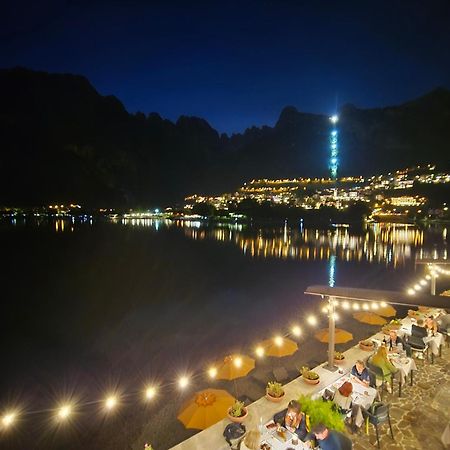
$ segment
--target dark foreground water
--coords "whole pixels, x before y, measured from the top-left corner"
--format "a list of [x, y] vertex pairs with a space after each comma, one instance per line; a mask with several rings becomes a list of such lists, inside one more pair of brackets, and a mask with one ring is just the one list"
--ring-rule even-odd
[[[3, 221], [0, 225], [1, 344], [0, 413], [15, 407], [20, 412], [18, 424], [0, 433], [0, 447], [11, 448], [116, 448], [130, 448], [136, 444], [144, 425], [154, 420], [157, 427], [162, 423], [158, 413], [165, 401], [177, 403], [174, 383], [181, 374], [197, 374], [193, 381], [196, 390], [206, 386], [201, 372], [213, 361], [233, 351], [250, 353], [258, 341], [289, 330], [290, 324], [297, 323], [307, 332], [304, 316], [313, 312], [325, 322], [315, 299], [306, 298], [302, 293], [309, 284], [326, 284], [369, 288], [406, 289], [423, 274], [414, 264], [415, 257], [447, 257], [447, 230], [439, 226], [423, 230], [397, 225], [375, 225], [359, 230], [344, 228], [328, 230], [303, 229], [297, 226], [256, 227], [234, 224], [212, 225], [196, 222], [138, 220], [114, 223], [100, 222], [44, 221], [39, 224], [19, 220], [14, 223]], [[142, 391], [149, 382], [162, 384], [157, 408], [144, 404]], [[76, 413], [67, 425], [55, 420], [52, 409], [70, 400]], [[183, 437], [182, 432], [159, 435], [150, 429], [147, 438], [159, 440], [159, 448], [166, 448]], [[105, 414], [101, 401], [111, 391], [120, 395], [121, 403], [116, 413]], [[174, 422], [174, 431], [182, 427], [173, 416], [165, 419]], [[348, 329], [359, 324], [352, 319], [346, 323]]]

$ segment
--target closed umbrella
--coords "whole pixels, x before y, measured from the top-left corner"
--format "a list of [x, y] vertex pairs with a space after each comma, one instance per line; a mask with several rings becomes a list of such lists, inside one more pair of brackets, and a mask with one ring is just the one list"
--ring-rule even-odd
[[292, 340], [287, 338], [278, 337], [273, 339], [268, 339], [262, 342], [261, 345], [264, 349], [264, 354], [269, 356], [278, 357], [283, 357], [291, 355], [298, 350], [298, 346], [296, 342]]
[[218, 422], [227, 416], [227, 412], [235, 400], [227, 391], [216, 389], [207, 389], [202, 391], [198, 392], [183, 405], [179, 412], [178, 419], [183, 423], [186, 428], [198, 429], [202, 430]]
[[353, 317], [360, 322], [372, 325], [382, 325], [386, 324], [387, 321], [382, 317], [372, 312], [357, 312], [353, 314]]
[[[353, 335], [349, 332], [345, 330], [337, 328], [335, 330], [335, 342], [336, 344], [340, 344], [348, 342], [352, 340], [353, 339]], [[326, 343], [330, 342], [329, 341], [329, 332], [328, 328], [320, 330], [319, 331], [315, 333], [315, 338], [321, 342]]]

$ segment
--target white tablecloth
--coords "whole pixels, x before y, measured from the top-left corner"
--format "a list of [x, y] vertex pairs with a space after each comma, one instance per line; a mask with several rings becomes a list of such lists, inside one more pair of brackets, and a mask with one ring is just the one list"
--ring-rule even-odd
[[374, 401], [377, 395], [376, 389], [364, 386], [357, 382], [352, 381], [349, 374], [344, 375], [335, 382], [319, 392], [314, 397], [316, 398], [323, 395], [326, 389], [335, 392], [344, 382], [348, 381], [352, 382], [353, 390], [351, 395], [352, 399], [352, 415], [356, 426], [360, 428], [364, 421], [364, 419], [361, 408], [368, 409]]
[[[440, 333], [436, 333], [436, 336], [427, 336], [423, 338], [425, 344], [429, 344], [428, 345], [434, 355], [439, 355], [439, 347], [445, 342], [444, 336]], [[398, 333], [400, 336], [407, 335], [411, 335], [411, 331], [413, 322], [412, 322], [410, 316], [402, 320], [402, 325]]]
[[415, 362], [412, 358], [406, 357], [394, 357], [390, 359], [393, 365], [399, 369], [398, 374], [402, 383], [405, 383], [407, 376], [410, 374], [411, 370], [417, 370], [417, 368]]
[[424, 337], [424, 341], [429, 347], [435, 356], [439, 354], [439, 348], [444, 342], [444, 337], [441, 333], [437, 332], [435, 336], [428, 336]]

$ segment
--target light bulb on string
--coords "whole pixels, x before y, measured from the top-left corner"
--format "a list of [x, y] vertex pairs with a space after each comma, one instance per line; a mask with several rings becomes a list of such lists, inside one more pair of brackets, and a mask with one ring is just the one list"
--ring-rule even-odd
[[150, 400], [154, 398], [156, 394], [156, 388], [152, 386], [149, 386], [145, 391], [145, 398], [148, 400]]
[[6, 413], [1, 419], [1, 422], [4, 428], [7, 428], [13, 425], [16, 419], [16, 413], [12, 412], [8, 412], [10, 413]]
[[178, 386], [182, 389], [186, 388], [189, 384], [189, 380], [187, 376], [183, 376], [179, 378], [178, 382]]
[[72, 409], [71, 405], [67, 404], [68, 405], [64, 405], [58, 409], [57, 415], [60, 420], [64, 420], [68, 418], [70, 415], [72, 411]]
[[255, 350], [256, 355], [259, 357], [263, 357], [265, 352], [263, 347], [262, 346], [258, 346]]
[[316, 326], [318, 322], [317, 323], [317, 318], [315, 316], [311, 315], [307, 318], [307, 320], [308, 324], [312, 326]]
[[274, 342], [276, 346], [281, 347], [283, 344], [283, 338], [281, 336], [277, 336], [274, 338]]
[[115, 395], [111, 395], [107, 397], [105, 401], [105, 406], [107, 410], [111, 410], [115, 408], [117, 404], [117, 398]]

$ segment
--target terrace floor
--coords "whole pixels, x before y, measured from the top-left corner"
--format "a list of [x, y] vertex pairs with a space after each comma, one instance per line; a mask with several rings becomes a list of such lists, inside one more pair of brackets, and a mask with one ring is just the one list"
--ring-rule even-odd
[[[415, 373], [414, 386], [405, 386], [402, 392], [402, 397], [398, 398], [398, 390], [392, 394], [384, 393], [383, 400], [391, 405], [391, 416], [395, 442], [391, 439], [388, 425], [380, 425], [381, 448], [386, 450], [395, 449], [445, 449], [440, 438], [445, 428], [450, 422], [450, 349], [444, 346], [442, 352], [442, 357], [435, 358], [434, 364], [425, 362], [423, 366], [421, 360], [417, 362], [418, 369]], [[354, 450], [365, 450], [376, 447], [375, 428], [370, 424], [368, 436], [363, 430], [356, 434], [350, 436], [354, 444]]]

